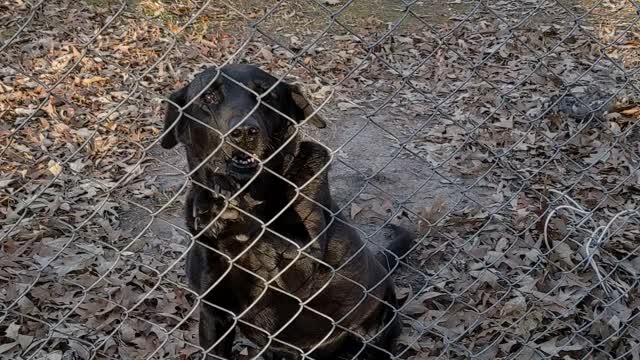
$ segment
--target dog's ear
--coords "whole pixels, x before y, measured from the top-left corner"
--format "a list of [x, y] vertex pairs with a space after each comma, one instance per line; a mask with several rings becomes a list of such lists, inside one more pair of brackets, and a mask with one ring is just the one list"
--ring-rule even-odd
[[168, 129], [177, 121], [183, 121], [181, 118], [183, 113], [175, 106], [177, 105], [181, 107], [186, 104], [186, 97], [187, 87], [184, 87], [179, 90], [171, 94], [169, 98], [174, 104], [167, 102], [167, 108], [164, 120], [164, 135], [161, 141], [161, 146], [166, 149], [173, 148], [178, 142], [180, 123], [176, 124], [171, 131], [167, 132]]
[[[292, 85], [288, 85], [289, 94], [290, 98], [290, 105], [296, 107], [298, 111], [295, 112], [301, 114], [293, 118], [296, 120], [301, 121], [307, 119], [314, 111], [312, 106], [304, 96], [300, 87], [294, 84]], [[318, 128], [325, 128], [326, 124], [325, 120], [317, 113], [316, 113], [307, 120]]]

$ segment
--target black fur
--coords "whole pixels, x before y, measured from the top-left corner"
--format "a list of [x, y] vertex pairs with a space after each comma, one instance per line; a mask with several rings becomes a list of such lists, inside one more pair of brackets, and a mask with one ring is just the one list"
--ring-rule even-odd
[[[326, 168], [330, 160], [330, 153], [318, 143], [302, 140], [294, 133], [295, 125], [305, 119], [322, 128], [325, 122], [318, 116], [311, 116], [313, 110], [296, 87], [283, 83], [273, 87], [277, 79], [255, 67], [247, 65], [229, 65], [220, 71], [260, 94], [272, 88], [262, 99], [285, 116], [263, 105], [257, 106], [256, 96], [212, 69], [203, 71], [188, 85], [171, 96], [170, 100], [181, 107], [192, 103], [181, 112], [169, 106], [165, 119], [165, 133], [161, 144], [169, 149], [179, 142], [184, 144], [190, 170], [196, 169], [186, 205], [186, 221], [192, 234], [199, 236], [187, 259], [187, 276], [193, 289], [204, 296], [205, 303], [201, 305], [199, 336], [200, 345], [207, 350], [217, 342], [210, 354], [230, 358], [236, 330], [260, 346], [268, 344], [267, 334], [278, 334], [269, 346], [268, 356], [300, 357], [300, 349], [316, 359], [348, 359], [357, 355], [361, 359], [387, 359], [402, 328], [395, 311], [397, 307], [395, 291], [387, 270], [396, 266], [396, 256], [387, 256], [377, 260], [342, 216], [331, 197]], [[394, 227], [397, 237], [388, 250], [401, 258], [413, 240], [403, 228]], [[250, 157], [263, 161], [272, 156], [264, 165], [273, 172], [236, 165]], [[207, 90], [209, 104], [195, 98], [213, 80], [212, 90]], [[244, 313], [242, 319], [250, 324], [238, 322], [235, 328], [232, 314]], [[229, 197], [247, 184], [247, 188], [228, 202]], [[219, 136], [240, 128], [224, 141]], [[237, 258], [232, 266], [226, 258]], [[261, 224], [271, 223], [265, 230]], [[365, 337], [367, 346], [359, 338]], [[302, 195], [297, 195], [296, 186]]]

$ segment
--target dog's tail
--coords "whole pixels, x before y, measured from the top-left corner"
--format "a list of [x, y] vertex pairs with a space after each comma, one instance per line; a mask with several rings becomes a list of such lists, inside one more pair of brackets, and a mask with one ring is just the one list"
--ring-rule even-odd
[[392, 241], [386, 249], [378, 254], [378, 261], [389, 271], [395, 267], [399, 259], [401, 259], [406, 256], [413, 243], [413, 238], [410, 232], [406, 229], [400, 226], [392, 224], [387, 225], [393, 232]]

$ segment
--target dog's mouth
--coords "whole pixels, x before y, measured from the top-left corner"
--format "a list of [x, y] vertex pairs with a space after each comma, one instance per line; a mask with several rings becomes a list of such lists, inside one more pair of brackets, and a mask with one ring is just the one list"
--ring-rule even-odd
[[249, 174], [253, 173], [257, 169], [259, 165], [259, 161], [252, 157], [242, 153], [235, 153], [229, 160], [229, 164], [232, 171], [241, 174]]

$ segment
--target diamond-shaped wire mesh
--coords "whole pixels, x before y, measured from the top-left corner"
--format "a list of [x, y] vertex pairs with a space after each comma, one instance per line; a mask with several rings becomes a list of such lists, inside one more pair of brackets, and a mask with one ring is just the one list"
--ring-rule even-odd
[[[213, 354], [198, 339], [199, 308], [214, 305], [186, 283], [185, 259], [207, 230], [191, 233], [184, 220], [185, 196], [194, 185], [204, 186], [186, 163], [183, 149], [164, 150], [159, 146], [169, 94], [188, 83], [202, 69], [236, 63], [255, 64], [284, 82], [296, 82], [329, 125], [319, 130], [306, 123], [295, 128], [299, 136], [319, 143], [330, 152], [329, 184], [342, 217], [334, 211], [332, 220], [356, 231], [374, 253], [387, 245], [386, 224], [403, 224], [415, 235], [411, 249], [390, 275], [402, 304], [392, 311], [404, 324], [392, 357], [402, 359], [640, 359], [639, 272], [640, 129], [640, 2], [632, 0], [415, 1], [393, 0], [178, 0], [121, 0], [49, 1], [9, 0], [0, 3], [0, 359], [190, 359]], [[309, 304], [328, 284], [314, 284], [315, 294], [287, 293], [280, 284], [290, 278], [286, 266], [270, 270], [245, 268], [240, 259], [245, 252], [269, 250], [271, 245], [256, 238], [239, 255], [202, 245], [228, 260], [229, 268], [245, 274], [265, 290], [241, 313], [221, 308], [245, 334], [239, 333], [233, 343], [234, 359], [265, 358], [273, 348], [288, 348], [300, 358], [312, 358], [311, 351], [283, 341], [279, 334], [304, 310], [331, 324], [333, 331], [353, 331]], [[323, 230], [305, 247], [272, 230], [270, 220], [253, 218], [263, 237], [287, 249], [290, 263], [305, 262], [339, 278], [344, 274], [315, 251]], [[267, 290], [284, 294], [301, 307], [282, 328], [265, 330], [253, 323], [252, 310]], [[339, 311], [346, 319], [364, 300], [352, 299], [353, 306]], [[274, 173], [302, 197], [306, 189]], [[252, 217], [229, 198], [226, 209]], [[206, 120], [191, 117], [177, 104], [182, 116], [207, 127]], [[369, 298], [376, 292], [353, 281]]]

